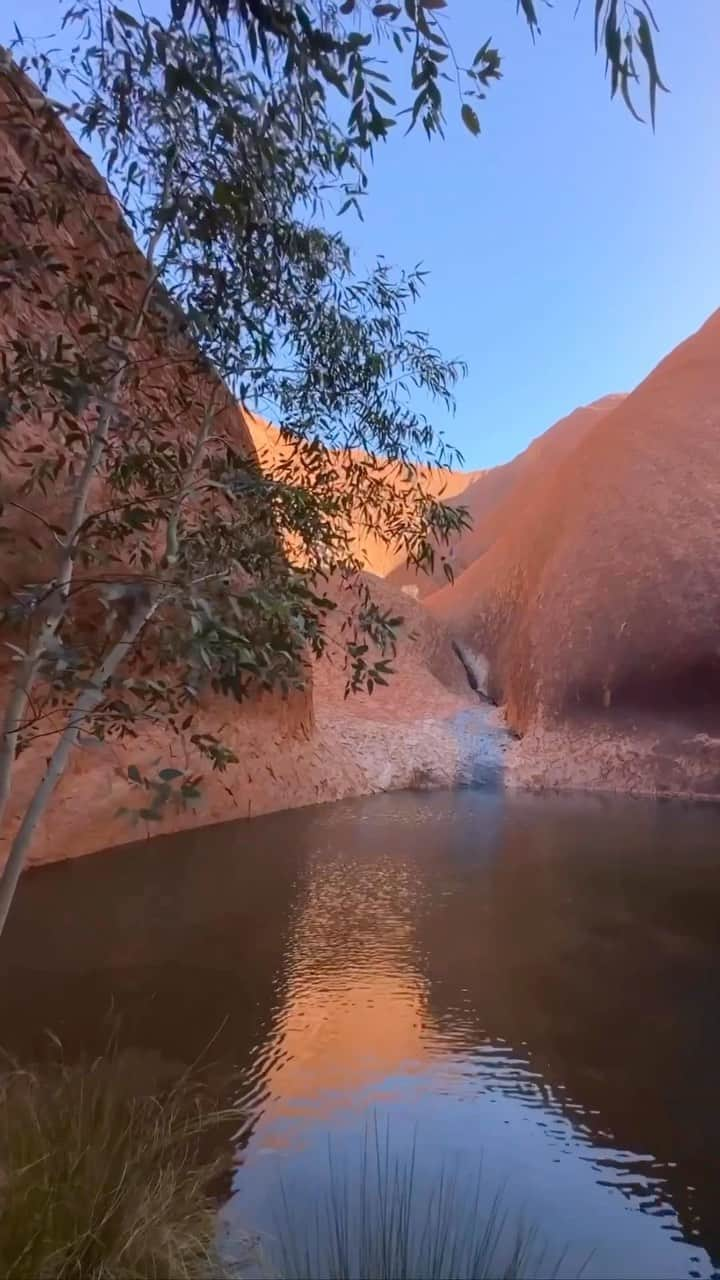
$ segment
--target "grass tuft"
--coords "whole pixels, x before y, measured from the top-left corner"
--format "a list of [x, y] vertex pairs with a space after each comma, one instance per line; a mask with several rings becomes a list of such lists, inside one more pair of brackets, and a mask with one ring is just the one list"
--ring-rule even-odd
[[67, 1065], [61, 1058], [33, 1071], [12, 1065], [0, 1077], [0, 1274], [8, 1280], [202, 1280], [223, 1274], [215, 1248], [217, 1203], [211, 1192], [221, 1167], [206, 1155], [208, 1134], [231, 1120], [233, 1114], [215, 1107], [197, 1080], [186, 1074], [157, 1093], [137, 1095], [123, 1055], [113, 1050], [89, 1064]]
[[376, 1123], [366, 1128], [359, 1171], [341, 1167], [329, 1148], [328, 1190], [310, 1215], [294, 1212], [285, 1188], [281, 1183], [276, 1235], [278, 1269], [284, 1280], [458, 1280], [520, 1280], [524, 1277], [558, 1276], [565, 1256], [550, 1260], [536, 1230], [510, 1220], [500, 1192], [488, 1200], [479, 1173], [469, 1184], [458, 1168], [444, 1167], [430, 1184], [418, 1178], [415, 1143], [409, 1153], [393, 1154], [388, 1127], [381, 1132]]

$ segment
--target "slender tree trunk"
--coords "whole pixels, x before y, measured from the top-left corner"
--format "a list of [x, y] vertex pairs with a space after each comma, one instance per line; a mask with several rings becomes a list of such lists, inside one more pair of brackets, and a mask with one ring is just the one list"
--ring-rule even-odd
[[64, 616], [73, 576], [73, 557], [77, 535], [86, 515], [90, 488], [114, 414], [114, 404], [119, 392], [122, 374], [118, 371], [112, 380], [108, 403], [101, 414], [79, 479], [68, 528], [56, 577], [56, 584], [48, 614], [37, 632], [21, 665], [6, 708], [0, 741], [0, 830], [9, 797], [20, 729], [39, 665]]
[[27, 702], [27, 682], [28, 674], [31, 679], [38, 656], [33, 653], [31, 663], [30, 656], [23, 662], [21, 673], [17, 676], [15, 685], [11, 689], [5, 713], [0, 741], [0, 833], [2, 829], [2, 821], [9, 798], [13, 768], [17, 746], [18, 735]]
[[7, 862], [0, 878], [0, 934], [2, 933], [33, 834], [66, 767], [70, 755], [76, 744], [84, 723], [102, 701], [107, 683], [132, 648], [140, 633], [152, 616], [159, 603], [157, 599], [135, 611], [125, 630], [96, 671], [89, 685], [77, 698], [58, 740], [43, 777], [27, 809], [12, 843]]
[[[0, 833], [10, 793], [19, 735], [28, 701], [42, 657], [63, 619], [72, 582], [76, 539], [86, 517], [91, 485], [117, 411], [117, 402], [126, 368], [123, 362], [114, 375], [94, 432], [78, 483], [57, 573], [54, 600], [21, 665], [9, 697], [0, 733]], [[147, 308], [157, 277], [154, 261], [162, 235], [162, 227], [158, 226], [150, 239], [146, 256], [149, 268], [148, 280], [133, 326], [130, 341], [135, 341], [140, 335]], [[164, 175], [161, 208], [167, 205], [174, 161], [169, 159]]]
[[[64, 771], [83, 725], [102, 700], [107, 682], [132, 648], [140, 633], [158, 607], [160, 594], [156, 591], [154, 597], [134, 614], [125, 631], [96, 672], [88, 689], [78, 696], [59, 739], [42, 780], [29, 805], [13, 841], [5, 868], [0, 877], [0, 936], [8, 915], [33, 834]], [[198, 466], [209, 437], [216, 411], [214, 395], [210, 405], [206, 407], [187, 470], [184, 483], [169, 515], [166, 536], [165, 561], [171, 567], [177, 559], [178, 527], [183, 503], [191, 493]], [[11, 711], [15, 718], [15, 739], [27, 698], [27, 689], [18, 682], [10, 700], [6, 722]], [[2, 751], [8, 751], [9, 735], [5, 735]], [[12, 763], [6, 774], [8, 796]]]
[[215, 404], [216, 398], [215, 390], [210, 403], [204, 410], [202, 424], [196, 439], [180, 492], [167, 520], [165, 559], [169, 566], [176, 565], [178, 554], [178, 532], [183, 503], [192, 492], [194, 485], [195, 475], [208, 440], [216, 412]]

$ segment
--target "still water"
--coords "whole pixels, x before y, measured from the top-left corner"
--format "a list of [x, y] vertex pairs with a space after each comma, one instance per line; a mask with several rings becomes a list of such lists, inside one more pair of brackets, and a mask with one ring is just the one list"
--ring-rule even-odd
[[230, 1243], [250, 1228], [272, 1240], [280, 1195], [299, 1216], [312, 1216], [327, 1193], [329, 1154], [351, 1189], [367, 1127], [388, 1125], [394, 1152], [415, 1150], [419, 1177], [429, 1184], [450, 1167], [460, 1188], [475, 1188], [478, 1168], [487, 1204], [500, 1190], [508, 1217], [540, 1228], [547, 1259], [564, 1256], [560, 1274], [601, 1278], [710, 1277], [720, 1263], [720, 811], [672, 804], [504, 795], [468, 790], [451, 794], [400, 794], [315, 808], [164, 838], [26, 874], [0, 952], [0, 1014], [3, 1046], [24, 1057], [36, 1052], [45, 1026], [61, 1035], [67, 1057], [104, 1048], [110, 1003], [119, 1014], [124, 1044], [151, 1058], [178, 1065], [193, 1062], [208, 1047], [212, 1060], [239, 1073], [243, 1124], [236, 1141], [233, 1192], [221, 1218]]

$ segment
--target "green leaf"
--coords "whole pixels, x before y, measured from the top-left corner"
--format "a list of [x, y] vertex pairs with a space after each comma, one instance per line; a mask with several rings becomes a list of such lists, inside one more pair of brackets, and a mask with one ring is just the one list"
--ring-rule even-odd
[[177, 67], [172, 64], [168, 64], [165, 69], [164, 84], [165, 93], [170, 98], [174, 97], [180, 85], [181, 77]]
[[539, 31], [539, 25], [533, 0], [518, 0], [519, 7], [521, 7], [527, 22], [530, 27], [532, 32]]
[[118, 7], [113, 7], [113, 14], [117, 21], [125, 28], [140, 28], [140, 24], [134, 16]]
[[636, 7], [634, 11], [638, 22], [638, 44], [648, 70], [650, 95], [651, 117], [653, 129], [655, 125], [656, 109], [656, 96], [658, 87], [664, 91], [668, 91], [660, 76], [656, 59], [651, 29], [647, 17]]
[[468, 130], [475, 136], [479, 135], [481, 131], [480, 121], [475, 111], [468, 102], [462, 105], [461, 115], [463, 122]]
[[595, 0], [594, 28], [595, 50], [598, 51], [599, 44], [600, 20], [605, 0]]

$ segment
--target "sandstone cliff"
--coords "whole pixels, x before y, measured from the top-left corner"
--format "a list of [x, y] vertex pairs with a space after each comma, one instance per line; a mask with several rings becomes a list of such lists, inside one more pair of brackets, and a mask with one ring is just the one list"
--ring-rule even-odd
[[[361, 520], [360, 513], [356, 513], [351, 528], [353, 550], [364, 571], [386, 578], [395, 569], [398, 576], [393, 578], [394, 586], [400, 586], [410, 581], [419, 583], [418, 595], [433, 587], [433, 578], [427, 574], [412, 574], [404, 568], [405, 558], [401, 549], [375, 534], [372, 528]], [[464, 505], [467, 493], [481, 472], [433, 468], [421, 465], [416, 468], [424, 493], [446, 503], [456, 498]], [[253, 443], [263, 470], [271, 474], [287, 459], [291, 459], [291, 450], [284, 444], [279, 431], [259, 416], [248, 413], [247, 419]], [[348, 464], [345, 456], [328, 448], [325, 452], [327, 463], [334, 473], [339, 487], [350, 483]], [[378, 474], [391, 483], [400, 494], [403, 490], [403, 482], [379, 459], [377, 466]], [[358, 459], [366, 466], [369, 462], [368, 455], [358, 450], [350, 450], [350, 460]]]
[[718, 608], [720, 573], [717, 544], [720, 486], [720, 311], [671, 354], [622, 402], [601, 402], [590, 420], [584, 410], [580, 437], [562, 458], [539, 468], [505, 497], [472, 534], [480, 553], [455, 584], [428, 597], [428, 607], [474, 648], [488, 654], [495, 693], [505, 702], [510, 723], [527, 735], [518, 756], [518, 777], [542, 785], [577, 785], [707, 795], [720, 792], [720, 638]]
[[[470, 473], [470, 482], [462, 488], [443, 494], [444, 500], [456, 499], [467, 508], [473, 525], [458, 541], [453, 551], [452, 562], [456, 579], [484, 553], [501, 533], [508, 516], [508, 503], [512, 503], [518, 510], [523, 510], [537, 482], [552, 472], [553, 468], [572, 450], [605, 413], [623, 398], [616, 395], [606, 397], [588, 406], [580, 408], [555, 424], [535, 440], [519, 455], [507, 463], [480, 472]], [[439, 568], [433, 575], [418, 575], [402, 564], [392, 569], [390, 580], [395, 586], [415, 588], [419, 599], [429, 595], [447, 583]]]

